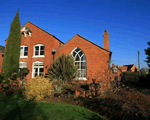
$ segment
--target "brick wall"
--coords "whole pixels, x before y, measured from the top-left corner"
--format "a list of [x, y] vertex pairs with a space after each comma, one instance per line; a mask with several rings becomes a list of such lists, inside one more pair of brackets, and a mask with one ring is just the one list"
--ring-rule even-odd
[[110, 52], [106, 51], [99, 47], [86, 40], [78, 35], [75, 35], [72, 39], [65, 44], [59, 49], [56, 52], [56, 59], [59, 56], [63, 53], [67, 54], [68, 55], [77, 47], [81, 49], [84, 53], [86, 57], [87, 61], [87, 78], [91, 78], [90, 80], [90, 82], [93, 77], [94, 77], [96, 73], [105, 69], [108, 69], [108, 66], [107, 61], [109, 61], [109, 56]]
[[[95, 75], [95, 74], [99, 72], [99, 71], [103, 71], [104, 69], [108, 69], [109, 66], [107, 62], [110, 60], [110, 51], [108, 51], [109, 49], [109, 42], [108, 33], [106, 30], [103, 35], [104, 39], [104, 45], [105, 49], [87, 40], [81, 36], [77, 34], [70, 40], [65, 44], [64, 44], [52, 35], [43, 30], [30, 22], [28, 22], [24, 25], [27, 27], [32, 31], [31, 37], [30, 38], [27, 34], [25, 38], [23, 34], [22, 33], [22, 38], [21, 45], [25, 45], [28, 46], [28, 58], [20, 58], [20, 62], [27, 62], [27, 68], [28, 68], [30, 72], [27, 76], [27, 80], [31, 79], [32, 77], [32, 70], [33, 62], [38, 61], [44, 62], [44, 73], [46, 73], [49, 66], [53, 63], [53, 59], [52, 50], [53, 49], [57, 50], [55, 55], [55, 59], [61, 55], [63, 53], [68, 55], [77, 47], [79, 47], [84, 53], [86, 57], [87, 61], [87, 77], [90, 81]], [[36, 45], [37, 44], [44, 44], [45, 46], [45, 57], [42, 58], [42, 57], [33, 58], [34, 45]], [[24, 27], [23, 25], [22, 29]]]
[[[28, 46], [28, 58], [20, 58], [20, 62], [27, 62], [27, 68], [28, 68], [30, 72], [27, 76], [27, 79], [31, 79], [32, 75], [32, 68], [33, 62], [38, 61], [44, 62], [44, 72], [46, 72], [48, 67], [49, 67], [51, 63], [52, 65], [53, 60], [52, 51], [52, 49], [56, 49], [60, 47], [60, 41], [59, 41], [54, 37], [46, 32], [45, 32], [33, 24], [29, 22], [26, 25], [26, 27], [30, 28], [32, 31], [31, 37], [30, 38], [27, 34], [25, 38], [23, 34], [22, 37], [21, 45], [25, 45]], [[34, 45], [36, 45], [37, 44], [44, 44], [45, 46], [45, 57], [41, 58], [39, 57], [35, 58], [31, 58], [33, 57]], [[62, 42], [61, 45], [63, 44]]]

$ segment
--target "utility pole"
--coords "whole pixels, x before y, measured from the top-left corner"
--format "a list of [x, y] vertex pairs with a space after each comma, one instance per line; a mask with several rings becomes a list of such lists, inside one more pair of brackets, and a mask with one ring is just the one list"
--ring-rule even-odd
[[138, 50], [138, 63], [139, 73], [139, 77], [140, 75], [140, 54], [139, 56], [140, 52]]

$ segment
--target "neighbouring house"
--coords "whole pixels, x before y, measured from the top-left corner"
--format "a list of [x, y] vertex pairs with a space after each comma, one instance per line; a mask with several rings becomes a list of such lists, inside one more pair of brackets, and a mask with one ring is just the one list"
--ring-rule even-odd
[[113, 62], [111, 69], [111, 76], [112, 80], [119, 80], [120, 81], [123, 74], [121, 69], [120, 69], [118, 65], [115, 65]]
[[141, 68], [141, 72], [144, 72], [148, 74], [149, 72], [149, 70], [150, 68]]
[[5, 47], [0, 45], [0, 72], [2, 72], [3, 57], [5, 48]]
[[131, 65], [127, 65], [119, 66], [119, 67], [122, 71], [123, 72], [135, 72], [139, 71], [138, 67], [134, 64], [129, 64]]
[[46, 73], [48, 69], [53, 62], [55, 60], [63, 53], [69, 55], [69, 54], [73, 56], [75, 61], [76, 62], [74, 63], [79, 65], [78, 72], [79, 70], [80, 76], [77, 78], [81, 81], [86, 81], [91, 78], [95, 76], [95, 75], [98, 71], [102, 71], [105, 69], [110, 69], [109, 62], [107, 62], [111, 60], [112, 51], [109, 51], [109, 33], [105, 30], [103, 34], [103, 39], [104, 47], [101, 47], [83, 37], [78, 34], [77, 34], [67, 42], [65, 44], [60, 40], [53, 35], [45, 31], [32, 23], [28, 21], [26, 24], [21, 27], [21, 31], [22, 35], [20, 50], [20, 58], [19, 67], [22, 68], [28, 68], [30, 72], [29, 73], [26, 78], [28, 80], [38, 75], [42, 75]]

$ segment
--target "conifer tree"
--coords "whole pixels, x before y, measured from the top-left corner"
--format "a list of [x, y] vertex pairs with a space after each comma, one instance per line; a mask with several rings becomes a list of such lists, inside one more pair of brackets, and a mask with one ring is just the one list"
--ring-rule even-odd
[[10, 32], [8, 37], [6, 41], [5, 51], [4, 55], [3, 66], [3, 70], [5, 78], [5, 80], [6, 80], [11, 77], [12, 73], [16, 73], [14, 72], [18, 73], [19, 63], [20, 49], [21, 39], [21, 35], [20, 28], [21, 28], [20, 24], [19, 15], [19, 11], [17, 11], [12, 23], [11, 24]]

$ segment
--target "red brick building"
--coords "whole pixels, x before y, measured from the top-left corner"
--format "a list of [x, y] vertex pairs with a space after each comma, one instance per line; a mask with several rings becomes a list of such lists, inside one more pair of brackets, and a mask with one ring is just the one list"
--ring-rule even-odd
[[109, 50], [109, 35], [107, 31], [105, 30], [103, 34], [103, 38], [104, 46], [103, 48], [97, 45], [77, 34], [67, 42], [65, 44], [53, 35], [43, 30], [37, 26], [30, 22], [27, 22], [21, 29], [22, 37], [20, 51], [20, 60], [19, 67], [22, 68], [26, 67], [28, 68], [30, 72], [27, 76], [28, 80], [36, 76], [36, 75], [40, 75], [45, 74], [50, 65], [53, 63], [53, 59], [57, 59], [62, 53], [69, 55], [70, 54], [74, 56], [75, 60], [75, 64], [79, 65], [78, 71], [80, 72], [80, 75], [78, 79], [81, 80], [87, 81], [88, 78], [92, 78], [98, 71], [102, 71], [105, 69], [109, 69], [110, 65], [109, 67], [108, 61], [110, 61], [112, 52], [110, 51]]
[[122, 71], [123, 72], [134, 72], [139, 71], [138, 67], [134, 64], [129, 64], [131, 65], [127, 65], [119, 66], [119, 67]]

